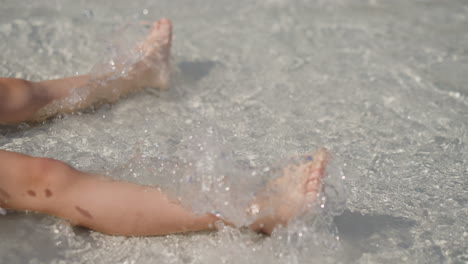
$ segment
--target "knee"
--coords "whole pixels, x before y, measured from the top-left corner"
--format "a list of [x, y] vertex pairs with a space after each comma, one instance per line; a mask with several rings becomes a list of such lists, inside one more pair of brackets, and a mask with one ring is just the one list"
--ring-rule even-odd
[[24, 80], [14, 79], [5, 79], [0, 78], [0, 123], [8, 124], [11, 123], [16, 123], [27, 120], [33, 105], [34, 101], [34, 97], [32, 83], [28, 81]]
[[2, 79], [0, 82], [0, 99], [2, 103], [0, 108], [4, 111], [11, 112], [17, 110], [25, 105], [29, 104], [32, 99], [33, 94], [32, 91], [32, 83], [28, 81], [24, 80], [16, 79]]

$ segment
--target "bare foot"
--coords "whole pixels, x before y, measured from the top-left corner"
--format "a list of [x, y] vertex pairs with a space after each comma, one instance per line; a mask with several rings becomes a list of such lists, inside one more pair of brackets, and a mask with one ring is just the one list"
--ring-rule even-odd
[[[141, 56], [134, 64], [129, 67], [128, 71], [121, 69], [127, 67], [124, 65], [116, 67], [115, 73], [111, 73], [110, 81], [112, 94], [99, 94], [102, 100], [110, 102], [116, 101], [119, 97], [136, 90], [147, 87], [151, 87], [165, 89], [168, 85], [170, 74], [170, 53], [172, 38], [172, 24], [167, 18], [163, 18], [153, 23], [144, 41], [137, 45], [137, 49]], [[103, 76], [104, 80], [108, 76]], [[98, 76], [97, 83], [100, 81]]]
[[164, 18], [154, 22], [146, 38], [137, 48], [141, 56], [134, 64], [130, 65], [121, 64], [115, 65], [113, 71], [99, 76], [91, 77], [90, 75], [78, 76], [55, 80], [45, 81], [35, 84], [35, 88], [40, 90], [41, 93], [52, 95], [53, 101], [40, 109], [34, 114], [31, 120], [41, 121], [46, 119], [59, 113], [70, 113], [102, 103], [113, 103], [123, 96], [141, 89], [147, 87], [167, 88], [169, 80], [170, 68], [169, 64], [172, 33], [172, 27], [171, 23], [168, 19]]
[[155, 22], [154, 22], [146, 39], [140, 46], [143, 57], [141, 61], [137, 64], [136, 68], [137, 72], [141, 70], [145, 79], [144, 85], [148, 86], [152, 86], [160, 88], [167, 88], [170, 70], [170, 51], [172, 39], [172, 26], [170, 21], [166, 18], [163, 18]]
[[297, 165], [291, 164], [283, 168], [283, 176], [270, 181], [265, 188], [246, 211], [251, 216], [257, 218], [250, 227], [253, 230], [271, 234], [275, 227], [284, 226], [293, 218], [303, 213], [309, 204], [313, 203], [316, 199], [321, 189], [321, 182], [329, 156], [327, 150], [323, 148], [312, 155], [307, 155], [303, 157], [304, 161]]

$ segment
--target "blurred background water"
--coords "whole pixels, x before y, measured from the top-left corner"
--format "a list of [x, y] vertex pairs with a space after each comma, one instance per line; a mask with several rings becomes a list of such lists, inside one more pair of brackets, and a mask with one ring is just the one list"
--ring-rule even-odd
[[[31, 1], [0, 0], [0, 76], [42, 80], [105, 70], [106, 61], [114, 50], [132, 49], [145, 30], [139, 21], [151, 21], [164, 16], [174, 22], [173, 68], [175, 73], [170, 90], [162, 92], [149, 89], [93, 111], [57, 118], [40, 125], [0, 126], [0, 145], [2, 149], [59, 159], [81, 170], [104, 173], [114, 178], [162, 187], [199, 211], [216, 210], [242, 223], [239, 211], [263, 182], [276, 175], [271, 172], [291, 156], [310, 152], [325, 145], [335, 157], [329, 169], [324, 201], [315, 214], [306, 215], [271, 237], [258, 236], [242, 229], [144, 238], [113, 237], [70, 226], [64, 221], [42, 215], [10, 212], [0, 218], [0, 263], [405, 263], [466, 263], [468, 259], [468, 207], [468, 150], [468, 3], [464, 1], [414, 0], [324, 1], [248, 0], [98, 1]], [[193, 162], [197, 169], [188, 172], [179, 165]]]

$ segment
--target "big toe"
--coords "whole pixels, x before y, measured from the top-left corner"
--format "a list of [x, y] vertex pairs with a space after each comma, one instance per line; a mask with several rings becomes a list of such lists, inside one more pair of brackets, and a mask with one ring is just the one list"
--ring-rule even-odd
[[172, 35], [172, 25], [169, 19], [165, 18], [163, 18], [159, 20], [155, 22], [154, 22], [151, 30], [152, 32], [151, 36], [153, 41], [157, 42], [161, 44], [170, 44]]

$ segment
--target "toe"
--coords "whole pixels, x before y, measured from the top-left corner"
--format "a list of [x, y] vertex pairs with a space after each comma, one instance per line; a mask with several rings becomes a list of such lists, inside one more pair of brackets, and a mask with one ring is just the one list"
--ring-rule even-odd
[[324, 148], [322, 148], [314, 154], [312, 163], [311, 164], [311, 169], [322, 169], [326, 166], [327, 160], [328, 162], [329, 156], [328, 151]]
[[167, 18], [163, 18], [153, 23], [148, 35], [144, 42], [143, 49], [150, 53], [161, 48], [166, 47], [170, 48], [172, 35], [172, 27], [171, 22]]
[[327, 161], [329, 155], [327, 149], [323, 148], [320, 148], [314, 155], [314, 161], [316, 161], [322, 163]]
[[308, 179], [305, 184], [305, 193], [309, 193], [312, 192], [316, 193], [318, 191], [318, 187], [320, 183], [320, 178], [317, 176], [313, 176]]
[[155, 40], [158, 41], [163, 41], [170, 40], [171, 35], [172, 31], [172, 26], [170, 20], [166, 18], [162, 18], [154, 23], [153, 26], [152, 30], [156, 33], [155, 36]]

